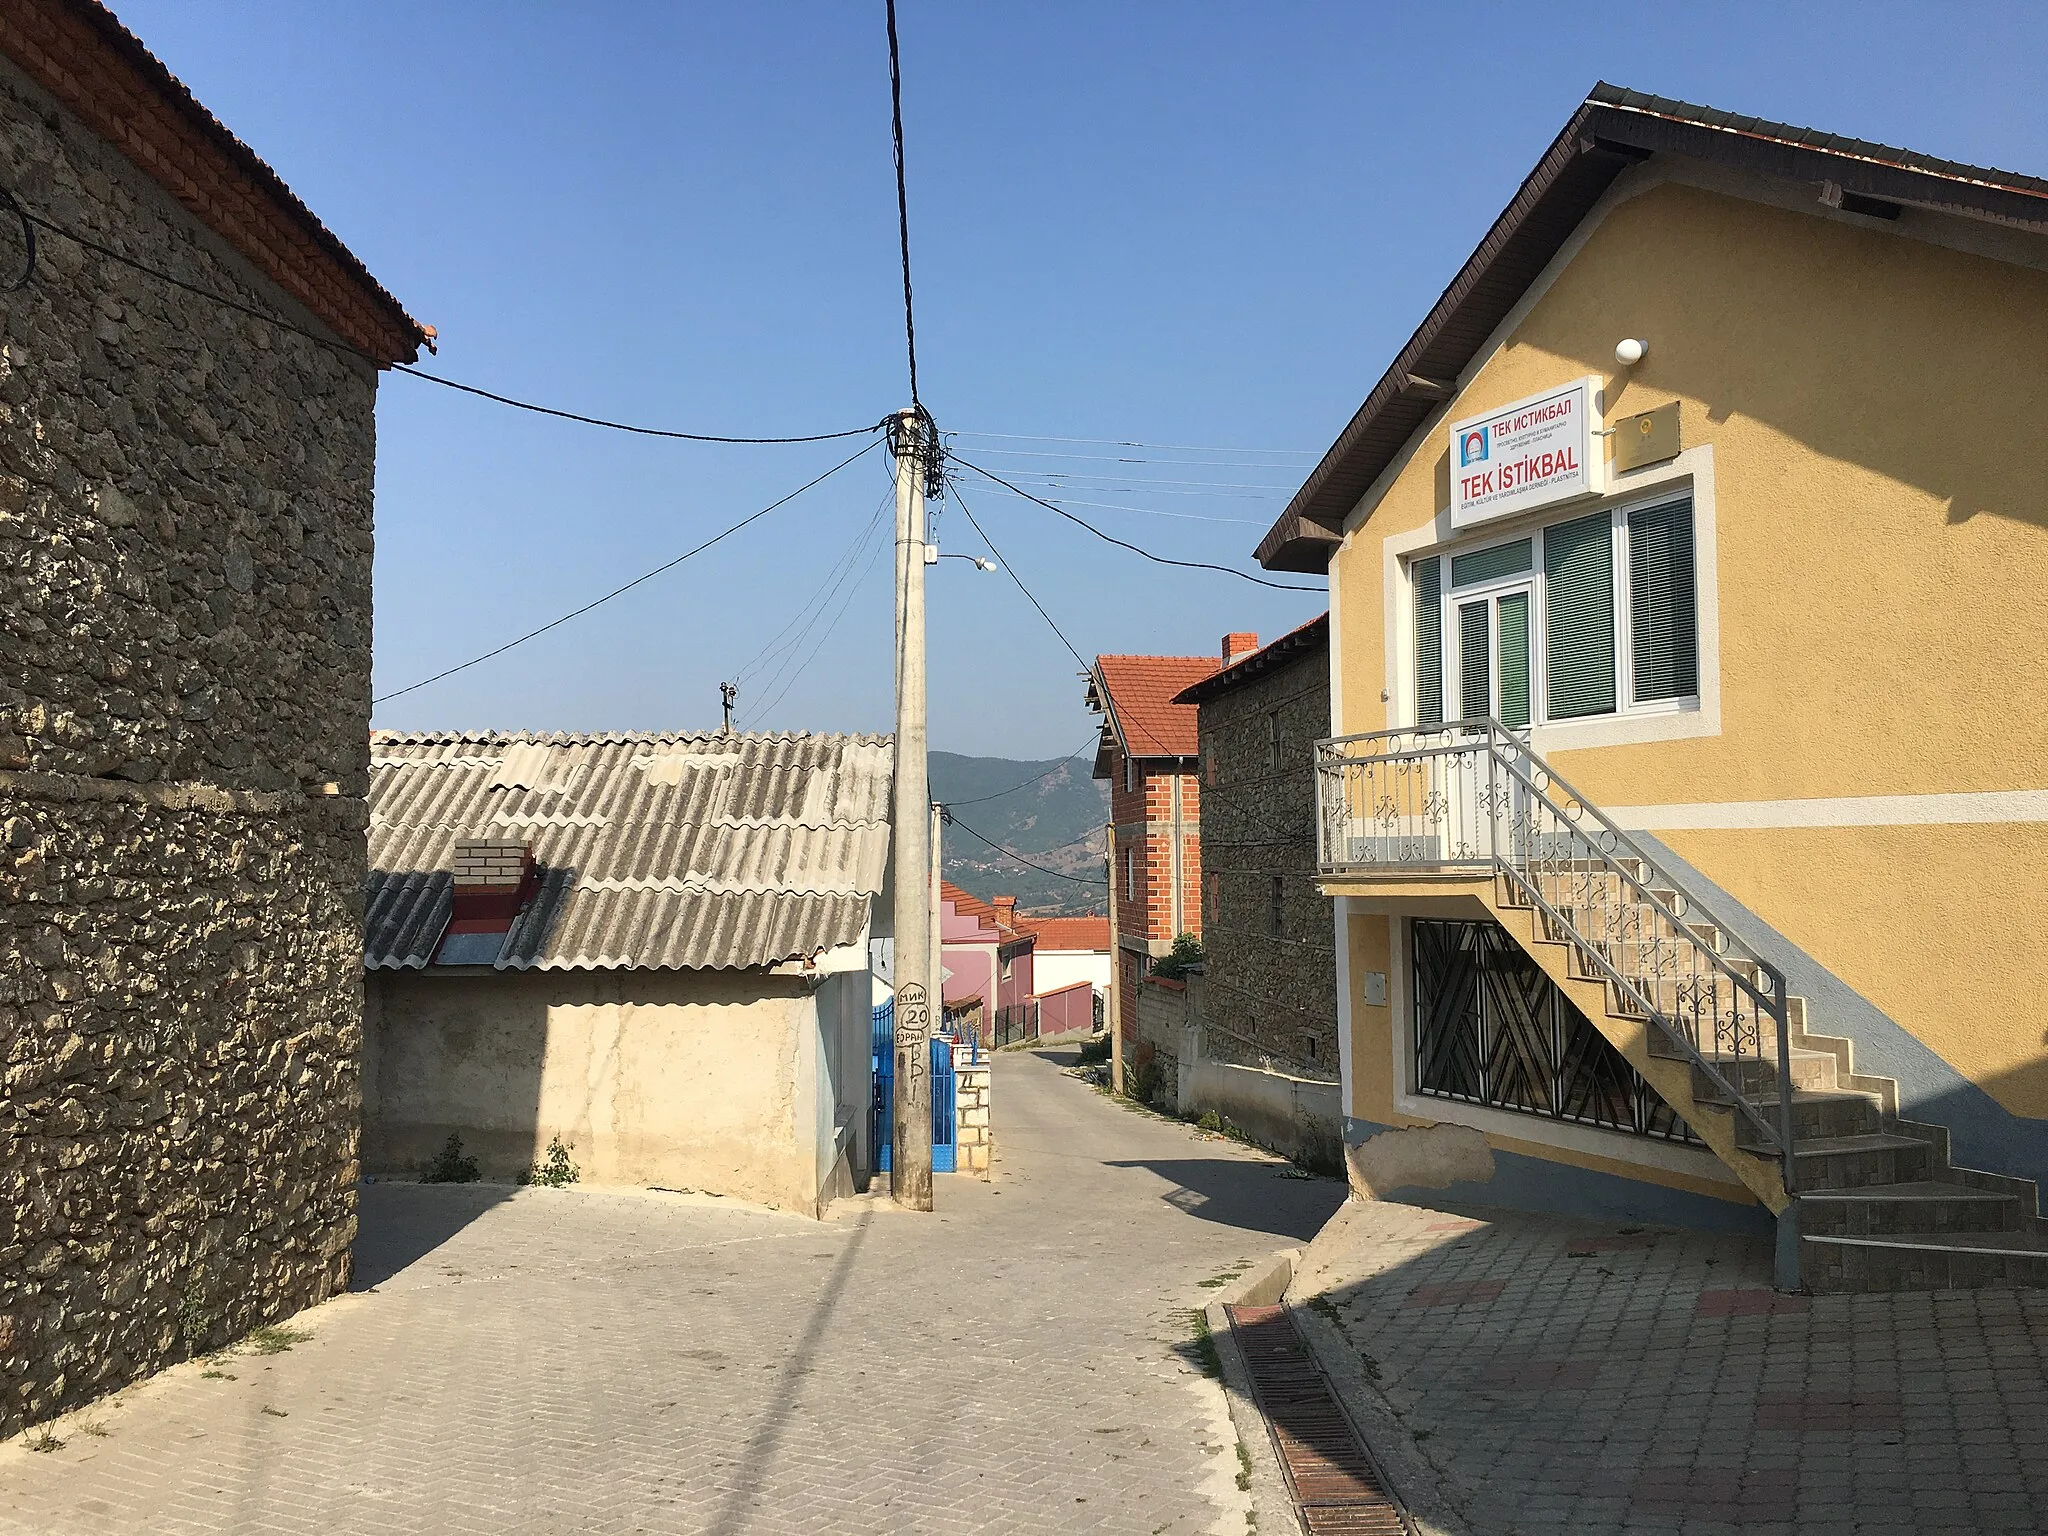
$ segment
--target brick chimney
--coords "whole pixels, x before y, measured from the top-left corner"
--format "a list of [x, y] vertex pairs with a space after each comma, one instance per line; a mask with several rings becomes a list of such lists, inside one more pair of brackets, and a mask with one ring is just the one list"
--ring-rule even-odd
[[517, 840], [462, 839], [456, 843], [454, 858], [454, 921], [501, 919], [508, 921], [519, 913], [537, 883], [537, 872], [531, 848], [526, 842]]
[[1227, 633], [1222, 639], [1221, 650], [1222, 664], [1227, 667], [1256, 651], [1260, 647], [1257, 633]]
[[992, 902], [998, 922], [1005, 927], [1013, 929], [1016, 927], [1016, 913], [1017, 897], [998, 895], [993, 898]]

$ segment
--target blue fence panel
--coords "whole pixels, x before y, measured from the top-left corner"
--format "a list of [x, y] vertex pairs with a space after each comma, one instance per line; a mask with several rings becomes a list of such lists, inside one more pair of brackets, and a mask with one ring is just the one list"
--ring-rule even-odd
[[[872, 1010], [871, 1061], [875, 1078], [871, 1111], [872, 1142], [879, 1171], [889, 1171], [892, 1162], [894, 1049], [893, 1001]], [[956, 1170], [955, 1124], [956, 1116], [956, 1086], [953, 1068], [952, 1041], [944, 1036], [934, 1036], [930, 1042], [930, 1076], [932, 1099], [933, 1171], [950, 1173]]]

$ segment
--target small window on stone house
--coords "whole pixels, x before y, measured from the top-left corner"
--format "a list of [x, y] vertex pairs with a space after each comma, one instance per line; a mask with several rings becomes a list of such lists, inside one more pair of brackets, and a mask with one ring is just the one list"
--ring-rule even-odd
[[1283, 877], [1275, 875], [1271, 879], [1269, 906], [1269, 930], [1272, 936], [1277, 937], [1283, 936], [1285, 923], [1285, 893]]
[[1305, 1055], [1307, 1060], [1313, 1062], [1318, 1059], [1318, 1042], [1313, 1035], [1304, 1035]]
[[1220, 906], [1220, 875], [1212, 871], [1205, 873], [1205, 916], [1208, 923], [1213, 926], [1219, 922]]
[[1217, 782], [1218, 768], [1216, 753], [1212, 752], [1203, 758], [1203, 784], [1213, 788]]
[[1282, 765], [1282, 742], [1278, 709], [1267, 714], [1269, 766], [1276, 769]]

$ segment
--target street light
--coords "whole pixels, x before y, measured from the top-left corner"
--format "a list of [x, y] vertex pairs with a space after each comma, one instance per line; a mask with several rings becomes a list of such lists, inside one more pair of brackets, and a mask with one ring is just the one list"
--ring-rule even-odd
[[969, 560], [984, 572], [995, 572], [998, 568], [994, 559], [987, 559], [970, 555], [948, 552], [932, 551], [934, 564], [937, 559], [950, 558]]

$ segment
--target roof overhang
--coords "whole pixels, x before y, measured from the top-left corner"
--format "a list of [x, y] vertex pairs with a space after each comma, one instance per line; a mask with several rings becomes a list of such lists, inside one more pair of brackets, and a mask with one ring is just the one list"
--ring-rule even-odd
[[1577, 110], [1256, 549], [1266, 569], [1325, 573], [1350, 513], [1457, 385], [1486, 343], [1622, 171], [1657, 154], [1671, 154], [1814, 186], [1817, 201], [1839, 208], [1844, 197], [1921, 208], [2037, 233], [2048, 233], [2048, 181], [1954, 162], [1623, 90], [1602, 82]]

